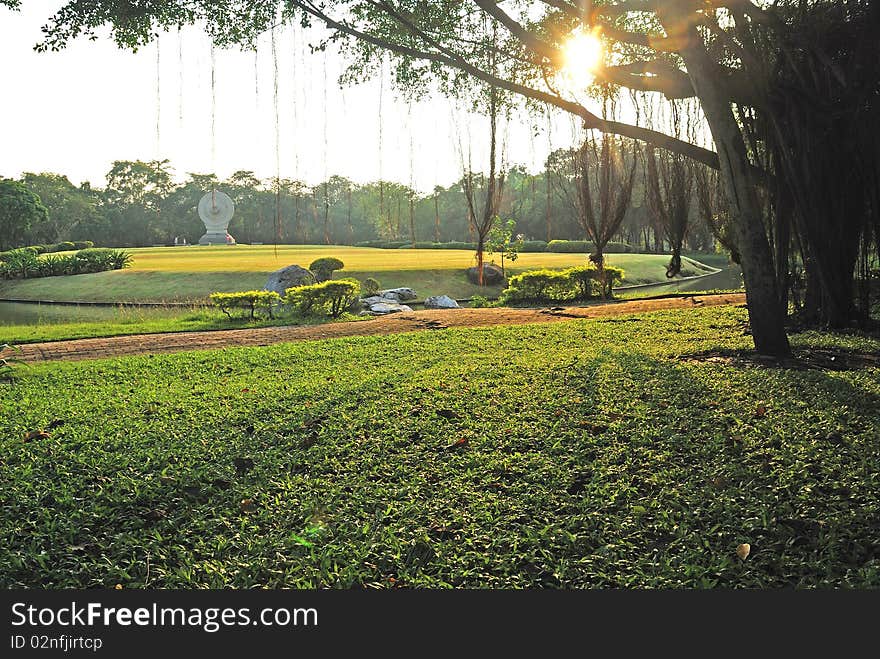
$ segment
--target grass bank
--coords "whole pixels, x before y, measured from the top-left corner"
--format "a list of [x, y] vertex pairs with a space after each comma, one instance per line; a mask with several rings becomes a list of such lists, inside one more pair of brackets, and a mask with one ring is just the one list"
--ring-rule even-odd
[[[473, 264], [473, 253], [463, 250], [388, 250], [339, 246], [278, 246], [277, 254], [272, 246], [239, 246], [229, 247], [191, 247], [133, 249], [133, 267], [126, 270], [83, 275], [0, 282], [0, 299], [105, 302], [197, 302], [206, 300], [210, 292], [225, 292], [263, 288], [269, 273], [287, 265], [296, 264], [306, 267], [316, 258], [335, 255], [345, 263], [345, 269], [336, 273], [336, 277], [377, 278], [384, 287], [410, 286], [422, 297], [445, 294], [462, 300], [478, 294], [494, 297], [501, 291], [500, 287], [480, 288], [468, 282], [463, 271]], [[608, 257], [611, 264], [624, 268], [627, 276], [625, 283], [665, 282], [665, 268], [670, 257], [662, 255], [615, 254]], [[586, 254], [524, 253], [508, 272], [512, 274], [534, 268], [564, 268], [584, 263]], [[686, 269], [693, 274], [706, 267], [695, 261]]]
[[[24, 369], [14, 385], [0, 384], [0, 451], [3, 459], [0, 587], [417, 587], [880, 587], [876, 539], [880, 510], [880, 369], [842, 370], [775, 368], [691, 358], [708, 350], [732, 355], [750, 345], [741, 308], [714, 308], [542, 325], [434, 332], [76, 363], [55, 363]], [[878, 340], [813, 333], [794, 336], [795, 349], [877, 352]], [[746, 561], [735, 554], [741, 543], [752, 545]], [[40, 428], [49, 436], [24, 438]]]

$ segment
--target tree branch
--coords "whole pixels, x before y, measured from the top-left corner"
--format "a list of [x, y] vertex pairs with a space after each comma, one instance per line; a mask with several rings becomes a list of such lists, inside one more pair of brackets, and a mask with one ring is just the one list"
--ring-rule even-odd
[[555, 106], [582, 119], [586, 129], [597, 129], [604, 133], [614, 134], [650, 143], [656, 146], [690, 158], [715, 169], [719, 168], [718, 155], [712, 151], [657, 131], [620, 122], [602, 119], [579, 104], [533, 88], [492, 75], [472, 65], [460, 57], [420, 50], [363, 32], [342, 21], [333, 19], [312, 3], [301, 0], [291, 0], [291, 3], [335, 30], [373, 45], [405, 56], [432, 61], [461, 70], [486, 83], [525, 97]]

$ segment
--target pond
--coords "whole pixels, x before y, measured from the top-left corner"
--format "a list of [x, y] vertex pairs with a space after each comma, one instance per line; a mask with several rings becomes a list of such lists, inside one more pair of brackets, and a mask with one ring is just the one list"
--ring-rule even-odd
[[149, 307], [43, 304], [8, 302], [0, 302], [0, 325], [30, 325], [84, 322], [107, 322], [114, 321], [121, 322], [170, 316], [191, 311], [191, 307]]
[[694, 279], [649, 285], [628, 289], [618, 289], [615, 291], [625, 296], [636, 295], [640, 296], [677, 292], [693, 292], [702, 291], [740, 289], [743, 285], [740, 266], [730, 265], [725, 267], [718, 272], [707, 276]]

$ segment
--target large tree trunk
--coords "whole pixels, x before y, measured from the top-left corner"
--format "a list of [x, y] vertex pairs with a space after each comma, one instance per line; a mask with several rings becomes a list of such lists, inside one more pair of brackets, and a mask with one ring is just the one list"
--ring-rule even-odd
[[687, 45], [681, 51], [691, 80], [711, 130], [718, 152], [722, 177], [725, 187], [740, 254], [752, 334], [756, 350], [762, 354], [777, 356], [789, 356], [791, 351], [785, 329], [785, 310], [781, 304], [772, 254], [761, 216], [761, 211], [751, 173], [742, 132], [735, 119], [730, 102], [718, 84], [722, 77], [717, 65], [709, 57], [695, 28], [688, 24], [686, 14], [676, 15], [673, 9], [668, 16], [661, 16], [668, 34], [687, 38]]

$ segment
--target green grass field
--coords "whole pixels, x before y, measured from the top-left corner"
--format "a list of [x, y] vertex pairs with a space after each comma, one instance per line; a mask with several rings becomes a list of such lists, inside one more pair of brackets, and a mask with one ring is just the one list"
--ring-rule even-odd
[[[832, 371], [746, 366], [686, 359], [708, 349], [730, 353], [751, 348], [743, 309], [716, 308], [542, 325], [433, 332], [89, 362], [45, 364], [22, 370], [14, 384], [0, 384], [1, 499], [0, 588], [381, 587], [663, 587], [879, 587], [877, 533], [880, 511], [880, 369]], [[796, 349], [878, 352], [880, 340], [808, 332], [792, 337]], [[752, 546], [746, 561], [735, 554], [741, 542]], [[43, 428], [49, 436], [25, 438]]]
[[[306, 267], [316, 258], [335, 255], [345, 263], [345, 269], [336, 273], [335, 277], [376, 278], [386, 288], [405, 286], [413, 288], [423, 298], [432, 295], [448, 294], [458, 299], [465, 299], [477, 294], [494, 297], [501, 291], [499, 287], [480, 288], [467, 282], [464, 270], [473, 264], [473, 253], [465, 250], [387, 250], [338, 246], [278, 246], [277, 251], [271, 246], [238, 246], [230, 247], [209, 247], [147, 248], [130, 250], [134, 258], [133, 267], [126, 270], [74, 276], [0, 282], [0, 298], [59, 301], [139, 302], [204, 301], [211, 292], [258, 289], [264, 286], [269, 273], [287, 265], [296, 264]], [[665, 281], [665, 267], [670, 257], [662, 255], [609, 254], [609, 262], [626, 270], [626, 283], [641, 283]], [[513, 273], [542, 267], [563, 268], [583, 263], [587, 256], [578, 254], [524, 253], [509, 271]], [[695, 273], [706, 267], [693, 262], [687, 267]]]

